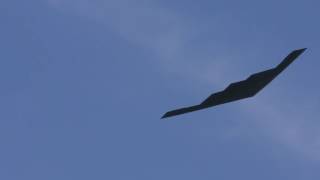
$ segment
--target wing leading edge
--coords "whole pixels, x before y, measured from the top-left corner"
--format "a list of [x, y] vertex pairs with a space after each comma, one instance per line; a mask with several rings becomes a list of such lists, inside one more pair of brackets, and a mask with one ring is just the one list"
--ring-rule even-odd
[[224, 90], [211, 95], [201, 103], [197, 105], [178, 109], [165, 113], [162, 118], [166, 118], [187, 113], [200, 110], [219, 105], [239, 100], [255, 96], [259, 92], [266, 86], [282, 72], [307, 49], [305, 48], [303, 49], [295, 50], [288, 55], [277, 67], [261, 72], [254, 74], [250, 76], [245, 80], [231, 84]]

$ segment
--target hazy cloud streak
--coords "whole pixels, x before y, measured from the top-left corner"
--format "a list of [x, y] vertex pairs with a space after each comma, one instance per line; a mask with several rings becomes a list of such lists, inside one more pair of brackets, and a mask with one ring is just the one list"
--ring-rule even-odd
[[[105, 25], [126, 40], [136, 44], [147, 50], [151, 50], [159, 61], [166, 71], [174, 72], [185, 75], [188, 77], [196, 77], [197, 80], [212, 83], [219, 87], [224, 86], [226, 81], [238, 76], [230, 73], [238, 64], [231, 63], [232, 55], [220, 54], [215, 57], [213, 52], [207, 49], [195, 48], [193, 45], [193, 40], [201, 36], [200, 30], [204, 23], [185, 19], [177, 13], [163, 7], [155, 1], [146, 1], [112, 0], [106, 1], [90, 0], [48, 0], [52, 6], [67, 12], [76, 13], [81, 16], [92, 19]], [[261, 97], [258, 100], [252, 100], [249, 104], [240, 107], [246, 113], [251, 115], [258, 126], [271, 138], [281, 143], [285, 144], [296, 151], [319, 158], [320, 142], [320, 135], [317, 128], [303, 123], [303, 118], [314, 118], [314, 115], [320, 116], [316, 109], [298, 110], [294, 112], [289, 112], [293, 109], [282, 107], [290, 102], [274, 103], [270, 101], [276, 102], [276, 99], [281, 98], [274, 94]], [[200, 62], [194, 59], [201, 59], [201, 65], [196, 65]], [[216, 46], [212, 41], [211, 43], [212, 47]], [[297, 103], [294, 99], [292, 103]], [[214, 62], [210, 63], [209, 59]]]

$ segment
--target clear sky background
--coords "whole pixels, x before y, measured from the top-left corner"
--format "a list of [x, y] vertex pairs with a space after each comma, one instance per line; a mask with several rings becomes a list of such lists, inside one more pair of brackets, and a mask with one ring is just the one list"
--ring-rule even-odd
[[[144, 0], [34, 0], [30, 1], [0, 0], [0, 7], [0, 179], [9, 180], [173, 180], [181, 179], [186, 180], [238, 179], [281, 180], [319, 179], [320, 153], [320, 96], [319, 67], [320, 47], [319, 0], [270, 0], [266, 1], [248, 0], [235, 1], [227, 0]], [[167, 110], [199, 103], [213, 92], [222, 90], [231, 82], [245, 79], [253, 73], [274, 67], [292, 50], [307, 47], [307, 51], [271, 84], [256, 97], [226, 105], [165, 120], [159, 119]]]

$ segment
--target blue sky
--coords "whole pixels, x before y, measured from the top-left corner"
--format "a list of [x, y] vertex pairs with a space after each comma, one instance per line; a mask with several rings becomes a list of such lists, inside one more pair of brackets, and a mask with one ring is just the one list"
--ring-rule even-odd
[[[198, 2], [188, 0], [138, 1], [122, 0], [44, 0], [25, 1], [1, 0], [0, 5], [0, 48], [0, 84], [0, 179], [13, 180], [63, 180], [110, 179], [117, 180], [236, 179], [319, 179], [320, 152], [319, 113], [320, 101], [318, 77], [320, 42], [319, 1], [274, 0], [264, 1], [245, 0], [241, 1], [221, 0], [217, 1], [205, 0]], [[213, 92], [221, 90], [231, 82], [245, 79], [249, 74], [276, 66], [292, 49], [309, 48], [294, 64], [255, 98], [250, 99], [166, 120], [159, 120], [164, 112], [178, 107], [197, 104]]]

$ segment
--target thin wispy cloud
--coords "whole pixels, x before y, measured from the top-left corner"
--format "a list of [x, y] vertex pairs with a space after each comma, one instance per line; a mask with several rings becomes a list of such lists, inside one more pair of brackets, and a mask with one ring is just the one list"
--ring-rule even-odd
[[[212, 53], [207, 52], [201, 48], [195, 48], [193, 44], [195, 39], [201, 35], [198, 29], [201, 29], [201, 26], [205, 26], [204, 23], [197, 22], [190, 17], [188, 20], [177, 13], [173, 12], [166, 8], [162, 7], [154, 1], [141, 1], [116, 0], [100, 1], [78, 0], [48, 0], [51, 6], [65, 12], [75, 14], [102, 24], [124, 39], [139, 46], [147, 51], [153, 52], [160, 66], [163, 66], [165, 70], [170, 72], [195, 75], [196, 72], [205, 70], [204, 75], [214, 71], [207, 69], [208, 64], [196, 65], [198, 61], [205, 62], [209, 59], [215, 59], [213, 68], [216, 67], [214, 72], [213, 77], [218, 77], [225, 68], [220, 68], [226, 66], [226, 58], [223, 59], [221, 55], [212, 58]], [[220, 80], [217, 78], [216, 81]]]
[[[92, 0], [47, 0], [51, 6], [67, 13], [76, 14], [85, 18], [91, 19], [105, 25], [115, 33], [124, 39], [154, 53], [155, 58], [157, 63], [163, 67], [165, 71], [173, 72], [184, 75], [188, 78], [194, 77], [198, 80], [209, 84], [213, 84], [222, 88], [227, 80], [234, 80], [241, 72], [232, 70], [242, 66], [231, 60], [234, 56], [224, 53], [217, 54], [213, 53], [211, 49], [200, 47], [196, 49], [193, 45], [195, 39], [202, 37], [202, 32], [200, 29], [206, 27], [205, 23], [196, 20], [188, 19], [180, 14], [162, 6], [155, 1], [145, 1], [115, 0], [104, 1]], [[255, 120], [256, 126], [269, 137], [276, 141], [285, 145], [291, 149], [313, 158], [320, 158], [320, 136], [319, 129], [302, 121], [306, 118], [313, 118], [320, 115], [316, 108], [302, 109], [292, 112], [293, 108], [284, 108], [283, 104], [288, 105], [289, 102], [273, 103], [280, 97], [274, 94], [270, 93], [270, 95], [260, 96], [258, 100], [253, 100], [247, 105], [238, 106], [242, 111]], [[217, 47], [216, 42], [210, 42], [211, 47]], [[291, 103], [296, 103], [295, 99]], [[312, 103], [317, 103], [314, 99]]]

